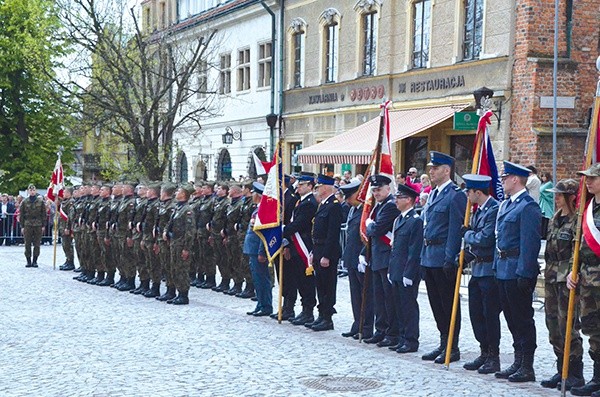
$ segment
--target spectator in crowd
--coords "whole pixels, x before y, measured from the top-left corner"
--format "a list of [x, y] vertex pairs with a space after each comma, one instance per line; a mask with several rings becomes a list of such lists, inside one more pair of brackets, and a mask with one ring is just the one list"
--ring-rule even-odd
[[6, 246], [11, 245], [12, 235], [13, 218], [15, 211], [14, 203], [11, 203], [7, 194], [2, 194], [1, 199], [0, 227], [0, 246], [3, 242]]
[[397, 185], [402, 185], [406, 184], [406, 179], [407, 181], [406, 175], [403, 173], [397, 173], [395, 179]]
[[352, 178], [352, 172], [349, 170], [347, 170], [343, 172], [343, 179], [347, 184]]
[[417, 168], [413, 167], [411, 167], [408, 172], [407, 175], [407, 181], [409, 181], [413, 183], [418, 183], [419, 181], [418, 172]]
[[551, 173], [546, 172], [542, 174], [541, 179], [542, 184], [540, 188], [540, 194], [539, 203], [542, 213], [542, 238], [545, 238], [548, 229], [549, 221], [554, 215], [554, 194], [552, 190], [553, 184]]
[[364, 178], [365, 177], [361, 174], [356, 174], [355, 178], [362, 182]]
[[526, 167], [530, 170], [530, 174], [527, 180], [526, 189], [530, 196], [533, 198], [535, 202], [539, 204], [540, 198], [540, 193], [541, 181], [537, 175], [537, 168], [533, 165]]

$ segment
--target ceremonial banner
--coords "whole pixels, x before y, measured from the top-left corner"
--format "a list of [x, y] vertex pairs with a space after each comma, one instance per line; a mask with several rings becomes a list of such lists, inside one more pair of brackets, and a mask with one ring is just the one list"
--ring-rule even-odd
[[281, 251], [282, 245], [282, 213], [283, 191], [282, 187], [283, 177], [283, 169], [280, 150], [280, 144], [278, 143], [274, 154], [273, 161], [267, 165], [268, 169], [268, 176], [258, 210], [255, 222], [253, 229], [263, 242], [269, 263]]
[[273, 163], [271, 162], [263, 161], [255, 154], [257, 153], [252, 152], [252, 153], [257, 175], [261, 175], [268, 174]]
[[475, 143], [476, 146], [478, 139], [481, 143], [480, 155], [476, 173], [480, 175], [490, 176], [492, 179], [490, 183], [491, 193], [493, 197], [500, 201], [504, 200], [504, 193], [501, 181], [499, 177], [498, 171], [493, 151], [488, 127], [491, 123], [490, 119], [493, 114], [492, 111], [488, 111], [480, 118]]
[[[582, 231], [584, 239], [592, 251], [598, 256], [600, 256], [600, 232], [595, 225], [593, 218], [593, 196], [591, 196], [588, 204], [586, 204], [586, 209], [583, 216], [582, 223]], [[587, 142], [586, 146], [593, 148], [593, 151], [591, 155], [592, 164], [597, 163], [600, 152], [598, 133], [600, 133], [600, 115], [599, 113], [596, 134], [588, 134], [588, 140], [593, 138], [596, 142]], [[578, 193], [578, 202], [581, 195], [581, 190], [586, 188], [583, 177], [581, 177], [580, 184], [580, 189]], [[584, 163], [583, 169], [589, 168], [589, 165]]]
[[54, 170], [51, 177], [50, 186], [48, 187], [47, 196], [51, 201], [55, 201], [55, 198], [58, 197], [62, 198], [64, 193], [64, 180], [63, 169], [60, 157], [59, 157], [56, 162]]

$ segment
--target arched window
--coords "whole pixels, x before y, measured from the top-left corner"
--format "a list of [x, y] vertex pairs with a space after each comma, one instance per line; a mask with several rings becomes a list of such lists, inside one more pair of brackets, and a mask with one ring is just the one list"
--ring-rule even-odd
[[181, 183], [182, 182], [188, 182], [188, 164], [186, 155], [183, 151], [179, 153], [178, 168], [177, 181]]
[[338, 77], [339, 30], [341, 19], [341, 14], [335, 8], [328, 8], [321, 14], [320, 21], [323, 28], [323, 43], [324, 69], [325, 83], [337, 82]]
[[232, 166], [230, 153], [227, 149], [223, 148], [220, 152], [218, 159], [217, 166], [217, 181], [229, 181], [232, 177]]
[[250, 151], [248, 158], [248, 177], [255, 180], [258, 176], [256, 167], [253, 154], [255, 154], [262, 161], [266, 161], [266, 155], [262, 146], [256, 146]]

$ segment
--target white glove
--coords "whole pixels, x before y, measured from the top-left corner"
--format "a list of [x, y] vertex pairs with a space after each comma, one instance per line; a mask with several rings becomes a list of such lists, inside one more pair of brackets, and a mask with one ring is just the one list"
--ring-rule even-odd
[[365, 256], [361, 255], [359, 255], [358, 271], [361, 273], [365, 273], [366, 269], [367, 265], [368, 267]]
[[404, 277], [403, 278], [403, 283], [404, 287], [412, 286], [413, 285], [413, 281], [411, 279]]
[[371, 218], [367, 218], [365, 222], [366, 227], [370, 227], [368, 226], [374, 222]]
[[387, 273], [387, 278], [389, 283], [392, 284], [393, 284], [389, 273]]

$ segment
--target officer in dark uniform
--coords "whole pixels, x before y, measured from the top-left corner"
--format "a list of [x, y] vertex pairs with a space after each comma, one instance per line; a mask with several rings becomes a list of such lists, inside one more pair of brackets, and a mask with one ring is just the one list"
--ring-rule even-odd
[[[364, 246], [360, 234], [360, 228], [362, 212], [362, 203], [357, 199], [361, 182], [358, 180], [353, 180], [348, 184], [341, 186], [340, 190], [343, 194], [346, 202], [351, 206], [349, 212], [346, 223], [347, 226], [345, 248], [342, 254], [342, 258], [348, 272], [348, 277], [350, 289], [350, 295], [354, 320], [349, 331], [342, 333], [342, 337], [353, 337], [358, 340], [360, 328], [360, 316], [361, 312], [364, 283], [364, 272], [358, 271], [358, 258]], [[372, 337], [373, 333], [374, 310], [373, 305], [373, 292], [372, 283], [369, 279], [365, 296], [365, 311], [362, 330], [362, 337], [367, 339]]]
[[335, 179], [319, 173], [316, 186], [319, 205], [314, 219], [312, 232], [313, 250], [308, 262], [314, 267], [317, 292], [319, 317], [310, 327], [313, 331], [322, 331], [335, 329], [332, 320], [332, 316], [335, 312], [334, 306], [336, 301], [337, 267], [341, 254], [340, 233], [343, 218], [341, 205], [335, 197]]
[[[454, 294], [454, 290], [457, 274], [457, 259], [461, 245], [461, 229], [463, 222], [467, 199], [465, 194], [450, 179], [454, 158], [443, 153], [432, 151], [430, 155], [430, 180], [437, 187], [432, 190], [422, 213], [424, 224], [424, 244], [422, 252], [422, 263], [427, 291], [430, 304], [440, 335], [440, 345], [432, 351], [422, 356], [422, 360], [430, 360], [440, 364], [445, 362], [445, 352], [450, 325]], [[460, 305], [457, 315], [450, 361], [454, 362], [460, 359], [458, 344], [460, 328]]]
[[[312, 224], [317, 208], [317, 202], [312, 191], [314, 187], [314, 173], [304, 173], [299, 176], [296, 195], [299, 199], [296, 203], [289, 221], [285, 226], [283, 234], [284, 239], [283, 243], [284, 267], [285, 271], [283, 281], [284, 289], [287, 295], [286, 303], [295, 302], [298, 292], [301, 296], [302, 312], [297, 316], [289, 319], [293, 325], [304, 325], [315, 321], [313, 311], [316, 304], [316, 295], [315, 276], [309, 270], [308, 258], [313, 247], [311, 235]], [[295, 310], [291, 307], [284, 307], [284, 312], [286, 316]]]
[[535, 373], [533, 368], [534, 354], [536, 347], [536, 332], [532, 303], [534, 290], [539, 272], [538, 256], [541, 244], [541, 211], [539, 206], [527, 192], [526, 185], [530, 169], [504, 160], [504, 170], [502, 181], [505, 193], [511, 197], [503, 202], [499, 209], [496, 226], [497, 248], [494, 264], [499, 285], [501, 306], [509, 329], [513, 337], [514, 363], [508, 368], [495, 374], [499, 378], [507, 378], [512, 382], [520, 382], [535, 381]]
[[423, 242], [423, 222], [414, 209], [415, 202], [419, 196], [418, 192], [405, 185], [398, 185], [398, 190], [396, 194], [396, 206], [400, 213], [394, 222], [393, 229], [393, 239], [391, 253], [389, 259], [388, 276], [391, 283], [395, 310], [399, 331], [399, 340], [394, 350], [399, 353], [417, 352], [419, 345], [419, 308], [417, 300], [419, 285], [421, 277], [420, 258]]
[[494, 373], [500, 370], [499, 352], [500, 334], [500, 306], [499, 291], [493, 269], [493, 262], [496, 248], [495, 233], [496, 220], [498, 211], [498, 203], [489, 193], [491, 180], [490, 176], [468, 174], [463, 176], [470, 202], [477, 205], [477, 209], [471, 217], [469, 229], [464, 232], [465, 243], [468, 247], [464, 263], [471, 262], [471, 278], [468, 285], [469, 295], [469, 312], [474, 335], [480, 345], [481, 352], [479, 356], [472, 361], [465, 363], [464, 368], [468, 370], [476, 370], [482, 374]]
[[[377, 343], [377, 347], [390, 347], [399, 345], [399, 326], [392, 289], [392, 285], [388, 277], [388, 267], [390, 259], [392, 231], [394, 221], [400, 213], [396, 206], [391, 190], [392, 179], [385, 175], [371, 175], [370, 184], [376, 203], [366, 221], [366, 234], [371, 240], [371, 254], [370, 263], [373, 279], [374, 304], [375, 316], [375, 327], [376, 331], [372, 338], [366, 339], [364, 343]], [[359, 259], [360, 264], [366, 262], [364, 257], [365, 251]]]

